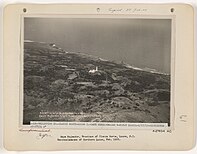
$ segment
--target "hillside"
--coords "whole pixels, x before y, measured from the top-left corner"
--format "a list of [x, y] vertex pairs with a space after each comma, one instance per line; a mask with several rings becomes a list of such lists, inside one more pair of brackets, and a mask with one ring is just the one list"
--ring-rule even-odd
[[170, 75], [163, 74], [136, 68], [123, 64], [125, 63], [120, 64], [77, 52], [76, 53], [65, 51], [53, 44], [25, 41], [24, 46], [24, 124], [29, 124], [30, 121], [44, 121], [48, 120], [59, 121], [98, 122], [126, 122], [167, 123], [169, 124], [170, 120]]

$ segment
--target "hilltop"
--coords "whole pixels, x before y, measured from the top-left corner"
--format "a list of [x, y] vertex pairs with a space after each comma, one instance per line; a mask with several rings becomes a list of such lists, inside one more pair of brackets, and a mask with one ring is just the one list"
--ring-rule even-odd
[[[64, 50], [52, 43], [50, 44], [42, 42], [25, 41], [24, 46], [24, 124], [29, 124], [30, 121], [44, 121], [48, 120], [59, 121], [100, 122], [126, 122], [167, 123], [169, 124], [170, 120], [170, 75], [145, 70], [133, 67], [123, 63], [118, 63], [110, 61], [97, 57], [78, 52], [75, 53]], [[41, 113], [48, 113], [54, 111], [56, 116], [45, 116]], [[60, 117], [57, 112], [62, 113]]]

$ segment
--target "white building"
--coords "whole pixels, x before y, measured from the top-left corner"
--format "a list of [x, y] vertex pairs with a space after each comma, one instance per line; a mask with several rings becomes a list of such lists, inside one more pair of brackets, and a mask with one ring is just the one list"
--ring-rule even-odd
[[98, 67], [96, 65], [96, 69], [89, 70], [89, 73], [94, 73], [98, 72]]

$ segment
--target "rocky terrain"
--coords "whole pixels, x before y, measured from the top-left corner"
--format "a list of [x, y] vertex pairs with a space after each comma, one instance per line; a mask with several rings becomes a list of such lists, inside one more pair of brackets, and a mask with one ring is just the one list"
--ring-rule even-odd
[[118, 63], [106, 60], [78, 52], [74, 53], [58, 48], [55, 44], [51, 44], [28, 41], [24, 42], [24, 114], [23, 123], [28, 124], [32, 121], [56, 121], [89, 122], [123, 122], [168, 123], [170, 122], [170, 75], [160, 73], [136, 68], [123, 63]]

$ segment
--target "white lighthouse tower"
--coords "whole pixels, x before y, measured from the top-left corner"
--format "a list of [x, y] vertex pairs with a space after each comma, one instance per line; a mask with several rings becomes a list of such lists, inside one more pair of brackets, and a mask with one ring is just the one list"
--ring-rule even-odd
[[96, 65], [96, 69], [89, 70], [89, 73], [94, 73], [98, 72], [98, 67]]

